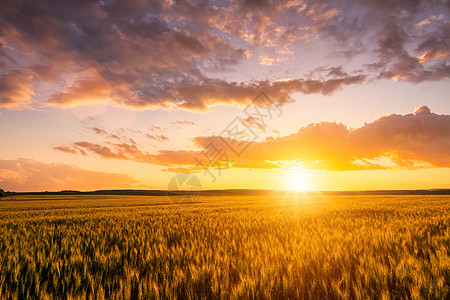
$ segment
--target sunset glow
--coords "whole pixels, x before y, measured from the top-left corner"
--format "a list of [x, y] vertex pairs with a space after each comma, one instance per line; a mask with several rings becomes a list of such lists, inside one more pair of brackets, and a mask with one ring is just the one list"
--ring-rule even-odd
[[[449, 6], [441, 2], [415, 1], [339, 1], [213, 1], [209, 2], [135, 1], [131, 3], [120, 1], [63, 1], [57, 5], [48, 1], [27, 1], [3, 1], [0, 6], [0, 137], [2, 141], [0, 163], [0, 188], [18, 191], [121, 189], [165, 189], [176, 174], [189, 173], [198, 177], [204, 189], [225, 189], [242, 188], [342, 190], [450, 188], [450, 100], [450, 29]], [[289, 184], [278, 181], [286, 163], [294, 161], [314, 177], [299, 175], [288, 179]]]
[[87, 0], [0, 0], [0, 250], [0, 299], [449, 299], [450, 159], [450, 0]]
[[306, 191], [310, 189], [309, 182], [310, 178], [306, 175], [297, 173], [298, 174], [293, 174], [289, 176], [288, 181], [289, 185], [288, 189], [294, 191], [300, 192], [302, 191]]

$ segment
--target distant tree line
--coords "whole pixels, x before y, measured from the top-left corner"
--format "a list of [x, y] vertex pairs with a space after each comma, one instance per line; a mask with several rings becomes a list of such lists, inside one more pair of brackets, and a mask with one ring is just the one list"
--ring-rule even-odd
[[2, 189], [0, 189], [0, 197], [15, 196], [16, 194], [15, 192], [5, 191]]

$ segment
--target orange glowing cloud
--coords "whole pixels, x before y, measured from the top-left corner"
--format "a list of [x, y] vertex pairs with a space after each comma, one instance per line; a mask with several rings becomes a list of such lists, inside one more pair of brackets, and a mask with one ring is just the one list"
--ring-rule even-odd
[[67, 189], [89, 190], [98, 189], [123, 188], [129, 188], [133, 186], [137, 183], [131, 176], [122, 174], [91, 171], [74, 166], [65, 164], [40, 162], [32, 159], [19, 158], [14, 160], [0, 160], [0, 185], [4, 190], [27, 191], [55, 191]]
[[52, 95], [47, 101], [50, 105], [57, 106], [68, 107], [85, 104], [108, 102], [110, 100], [111, 90], [111, 86], [94, 68], [89, 69], [71, 74], [66, 79], [66, 84], [63, 92]]
[[34, 94], [33, 81], [33, 73], [28, 71], [15, 70], [8, 74], [0, 74], [0, 107], [11, 109], [23, 109], [30, 108], [32, 101], [32, 97]]
[[[122, 159], [145, 163], [167, 166], [169, 171], [181, 168], [195, 170], [200, 170], [210, 158], [212, 151], [207, 149], [213, 145], [216, 155], [227, 167], [272, 169], [278, 167], [277, 161], [297, 161], [303, 164], [307, 169], [322, 170], [369, 170], [399, 167], [413, 168], [426, 166], [445, 167], [450, 167], [450, 155], [448, 151], [450, 144], [450, 116], [434, 114], [425, 105], [416, 109], [413, 114], [401, 115], [394, 114], [382, 117], [359, 128], [350, 129], [341, 123], [329, 122], [314, 123], [299, 129], [296, 133], [286, 136], [275, 138], [269, 138], [260, 142], [249, 142], [216, 136], [198, 137], [193, 140], [197, 146], [206, 151], [170, 150], [163, 150], [153, 154], [140, 150], [136, 144], [120, 143], [108, 146], [83, 142], [77, 142], [73, 146], [107, 159]], [[240, 143], [248, 143], [246, 150], [238, 155], [231, 150], [230, 145], [236, 145]], [[62, 146], [54, 149], [69, 153], [75, 152], [75, 148], [68, 150], [68, 146]], [[387, 165], [380, 161], [384, 158], [391, 162]]]

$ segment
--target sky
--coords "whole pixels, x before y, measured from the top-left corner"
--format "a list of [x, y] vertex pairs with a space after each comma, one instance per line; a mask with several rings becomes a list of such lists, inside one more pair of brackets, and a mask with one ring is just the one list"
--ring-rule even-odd
[[0, 189], [16, 191], [43, 191], [115, 189], [167, 189], [175, 175], [185, 173], [198, 178], [203, 189], [354, 190], [450, 188], [450, 2], [446, 0], [277, 1], [269, 0], [233, 1], [128, 1], [4, 0], [0, 5]]

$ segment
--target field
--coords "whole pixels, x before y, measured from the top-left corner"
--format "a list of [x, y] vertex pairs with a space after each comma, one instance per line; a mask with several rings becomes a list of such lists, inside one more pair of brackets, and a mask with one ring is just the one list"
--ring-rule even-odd
[[12, 201], [0, 200], [0, 299], [19, 298], [168, 299], [218, 299], [241, 298], [276, 299], [341, 298], [362, 299], [375, 298], [448, 299], [450, 295], [450, 196], [306, 196], [290, 194], [267, 196], [216, 196], [202, 197], [195, 203], [175, 204], [166, 197], [125, 196], [21, 196]]

